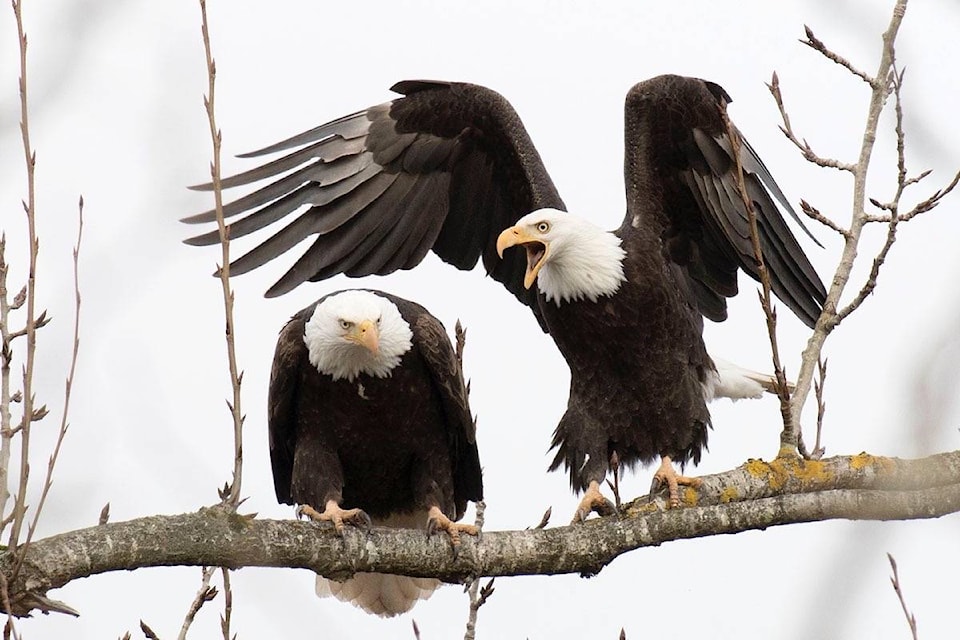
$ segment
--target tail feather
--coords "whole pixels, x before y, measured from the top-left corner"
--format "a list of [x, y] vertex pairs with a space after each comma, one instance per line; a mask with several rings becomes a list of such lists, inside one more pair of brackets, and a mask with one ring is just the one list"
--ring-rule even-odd
[[[704, 395], [708, 402], [718, 398], [729, 398], [735, 400], [749, 398], [760, 398], [764, 392], [776, 394], [776, 381], [775, 376], [761, 373], [746, 369], [725, 360], [714, 358], [716, 369], [704, 384]], [[791, 392], [795, 388], [793, 383], [788, 382], [788, 388]]]
[[[429, 578], [420, 578], [378, 573], [358, 573], [341, 583], [317, 575], [316, 592], [319, 597], [333, 596], [340, 600], [354, 605], [369, 613], [385, 617], [390, 617], [409, 611], [419, 600], [428, 599], [441, 584], [440, 580]], [[373, 519], [373, 525], [391, 528], [415, 528], [422, 529], [427, 521], [427, 511], [415, 513], [394, 515], [382, 520]]]

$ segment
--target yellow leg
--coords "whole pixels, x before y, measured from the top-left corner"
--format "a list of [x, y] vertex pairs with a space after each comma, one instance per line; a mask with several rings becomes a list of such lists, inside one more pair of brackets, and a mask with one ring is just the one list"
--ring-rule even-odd
[[599, 487], [599, 483], [595, 481], [591, 481], [578, 506], [571, 523], [572, 524], [585, 521], [592, 511], [601, 516], [612, 515], [616, 513], [616, 509], [613, 503], [601, 494]]
[[297, 509], [297, 516], [305, 516], [315, 521], [327, 521], [332, 522], [338, 534], [342, 536], [344, 524], [350, 524], [359, 528], [370, 529], [371, 521], [368, 515], [360, 509], [351, 509], [345, 510], [340, 508], [336, 501], [331, 500], [326, 503], [324, 513], [317, 512], [312, 506], [304, 504]]
[[668, 456], [662, 456], [661, 464], [654, 476], [651, 486], [651, 494], [661, 487], [665, 484], [668, 486], [669, 505], [672, 509], [680, 506], [679, 485], [690, 486], [697, 488], [701, 485], [702, 481], [698, 478], [685, 477], [677, 474], [672, 464], [672, 459]]

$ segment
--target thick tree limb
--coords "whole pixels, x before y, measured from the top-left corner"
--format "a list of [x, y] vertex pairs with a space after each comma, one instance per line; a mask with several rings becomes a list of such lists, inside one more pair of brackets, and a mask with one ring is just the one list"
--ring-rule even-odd
[[[835, 519], [892, 520], [931, 518], [960, 511], [960, 455], [959, 451], [913, 460], [877, 457], [864, 454], [817, 461], [781, 458], [769, 463], [753, 459], [735, 470], [704, 477], [702, 488], [683, 493], [684, 507], [663, 511], [663, 501], [648, 505], [642, 498], [626, 505], [624, 517], [599, 519], [575, 526], [483, 533], [479, 540], [464, 539], [458, 559], [454, 559], [443, 537], [428, 538], [421, 532], [374, 529], [368, 534], [348, 529], [341, 539], [329, 528], [311, 522], [264, 520], [233, 514], [220, 507], [203, 508], [199, 512], [170, 516], [153, 516], [74, 531], [33, 542], [19, 575], [8, 585], [13, 613], [26, 616], [45, 593], [78, 578], [106, 572], [160, 566], [195, 565], [237, 568], [248, 566], [306, 568], [339, 580], [357, 571], [375, 571], [437, 577], [455, 583], [472, 576], [501, 576], [572, 573], [595, 574], [616, 557], [631, 550], [675, 540], [741, 532], [787, 524]], [[9, 552], [0, 554], [0, 572], [9, 577], [15, 559]]]

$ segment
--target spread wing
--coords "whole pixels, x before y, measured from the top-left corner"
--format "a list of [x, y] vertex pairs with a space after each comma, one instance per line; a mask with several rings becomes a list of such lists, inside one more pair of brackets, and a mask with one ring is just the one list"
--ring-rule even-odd
[[[472, 84], [405, 80], [392, 88], [405, 96], [338, 119], [243, 157], [256, 156], [296, 149], [281, 158], [222, 181], [225, 189], [270, 179], [269, 184], [224, 206], [226, 218], [252, 212], [229, 225], [231, 239], [239, 238], [287, 217], [291, 219], [283, 228], [231, 264], [231, 275], [253, 270], [312, 236], [315, 240], [284, 276], [267, 291], [268, 296], [282, 295], [307, 280], [318, 281], [343, 272], [348, 276], [381, 275], [416, 266], [430, 250], [459, 269], [472, 269], [482, 256], [486, 271], [538, 314], [535, 290], [523, 289], [524, 255], [517, 251], [500, 261], [495, 248], [497, 235], [526, 213], [542, 207], [565, 208], [517, 114], [503, 97], [488, 89]], [[205, 245], [220, 241], [216, 230], [186, 240], [188, 244]], [[215, 221], [215, 212], [209, 211], [183, 219], [189, 224]]]
[[268, 395], [268, 419], [269, 447], [276, 494], [279, 503], [292, 503], [291, 484], [297, 431], [296, 426], [296, 403], [302, 367], [309, 366], [307, 349], [303, 339], [305, 323], [313, 313], [316, 303], [294, 315], [281, 331], [276, 348], [271, 373]]
[[482, 478], [475, 432], [475, 423], [469, 407], [467, 386], [453, 347], [442, 323], [419, 305], [391, 296], [386, 296], [393, 300], [409, 323], [413, 332], [413, 340], [425, 360], [433, 382], [441, 395], [448, 431], [451, 457], [453, 464], [454, 496], [459, 518], [465, 508], [466, 500], [475, 501], [482, 500]]
[[[737, 268], [759, 281], [759, 272], [751, 238], [747, 212], [739, 191], [734, 150], [726, 125], [726, 105], [732, 100], [719, 85], [698, 79], [675, 76], [661, 76], [635, 85], [627, 95], [626, 116], [628, 191], [628, 214], [619, 232], [626, 238], [641, 232], [633, 222], [638, 215], [643, 229], [659, 232], [667, 258], [685, 269], [700, 312], [713, 321], [726, 319], [726, 298], [737, 294]], [[816, 322], [826, 297], [825, 287], [780, 213], [775, 198], [806, 233], [810, 235], [755, 151], [737, 131], [740, 142], [738, 153], [747, 192], [756, 213], [761, 250], [770, 275], [773, 292], [809, 327]]]

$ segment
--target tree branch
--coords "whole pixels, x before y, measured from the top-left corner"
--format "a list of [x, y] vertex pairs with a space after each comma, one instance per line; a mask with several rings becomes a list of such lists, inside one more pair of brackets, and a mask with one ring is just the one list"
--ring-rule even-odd
[[[861, 455], [815, 461], [781, 457], [770, 463], [752, 459], [737, 469], [704, 477], [701, 489], [683, 492], [684, 508], [665, 509], [662, 501], [649, 505], [643, 497], [626, 506], [624, 517], [595, 519], [581, 525], [519, 531], [485, 532], [480, 540], [464, 538], [458, 558], [453, 557], [445, 540], [425, 537], [421, 531], [374, 529], [368, 533], [348, 529], [340, 539], [331, 528], [310, 522], [263, 520], [238, 515], [219, 505], [183, 515], [147, 517], [70, 532], [33, 542], [18, 577], [8, 585], [13, 614], [26, 615], [39, 597], [78, 578], [106, 572], [157, 566], [221, 566], [235, 569], [247, 566], [304, 568], [341, 580], [358, 571], [388, 572], [460, 582], [472, 577], [570, 573], [595, 574], [622, 553], [675, 540], [741, 532], [787, 524], [835, 519], [892, 520], [931, 518], [960, 511], [960, 455], [960, 451], [911, 460]], [[0, 573], [9, 577], [14, 561], [11, 552], [0, 553]]]
[[895, 56], [894, 44], [906, 9], [907, 0], [897, 0], [889, 25], [882, 38], [881, 54], [876, 74], [870, 84], [872, 89], [858, 161], [855, 166], [851, 221], [845, 240], [841, 259], [829, 288], [824, 309], [804, 350], [800, 369], [798, 373], [792, 403], [793, 424], [799, 425], [804, 404], [811, 389], [813, 376], [820, 358], [827, 337], [840, 322], [837, 312], [840, 298], [850, 278], [857, 255], [860, 236], [866, 221], [865, 207], [866, 197], [866, 182], [877, 133], [879, 118], [891, 89], [889, 79]]

